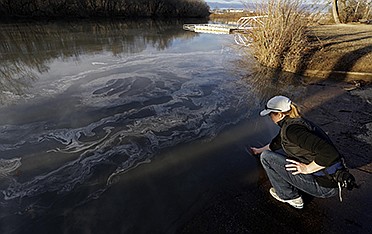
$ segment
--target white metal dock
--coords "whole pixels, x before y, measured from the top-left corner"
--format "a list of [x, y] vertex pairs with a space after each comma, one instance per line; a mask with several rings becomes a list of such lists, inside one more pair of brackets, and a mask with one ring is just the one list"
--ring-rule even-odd
[[225, 25], [217, 24], [184, 24], [183, 27], [183, 29], [200, 33], [204, 33], [223, 34], [229, 34], [233, 32], [231, 31], [237, 28], [234, 26]]
[[268, 16], [260, 16], [242, 17], [234, 24], [184, 24], [182, 29], [195, 32], [200, 33], [225, 34], [236, 34], [234, 39], [237, 44], [245, 46], [249, 46], [251, 42], [250, 38], [246, 35], [248, 31], [252, 30], [253, 28], [264, 24], [263, 20]]
[[233, 33], [233, 32], [238, 30], [241, 31], [250, 30], [255, 27], [259, 24], [262, 25], [263, 23], [262, 19], [268, 17], [266, 16], [253, 16], [249, 17], [241, 17], [234, 25], [222, 24], [185, 24], [183, 25], [183, 29], [196, 32], [205, 33], [227, 34]]

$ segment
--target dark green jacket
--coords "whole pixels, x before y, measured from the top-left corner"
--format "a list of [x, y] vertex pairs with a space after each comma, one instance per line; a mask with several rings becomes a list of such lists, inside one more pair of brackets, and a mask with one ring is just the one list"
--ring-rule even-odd
[[[281, 128], [279, 134], [274, 138], [270, 144], [270, 149], [274, 151], [279, 149], [283, 149], [289, 157], [301, 162], [308, 164], [313, 161], [317, 164], [321, 166], [327, 167], [340, 160], [340, 154], [326, 133], [319, 127], [310, 121], [304, 118], [293, 118], [285, 117], [284, 119], [278, 122], [278, 124]], [[333, 187], [336, 185], [325, 177], [317, 178], [317, 179], [320, 184], [327, 187]]]

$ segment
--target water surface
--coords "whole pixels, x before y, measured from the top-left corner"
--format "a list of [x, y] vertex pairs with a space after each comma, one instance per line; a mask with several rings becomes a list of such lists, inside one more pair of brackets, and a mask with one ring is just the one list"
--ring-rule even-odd
[[[245, 56], [233, 43], [232, 35], [198, 34], [182, 30], [182, 22], [170, 21], [117, 21], [16, 24], [1, 24], [0, 141], [0, 220], [2, 233], [23, 232], [34, 225], [52, 219], [48, 231], [60, 224], [59, 230], [77, 231], [72, 224], [83, 217], [90, 217], [85, 212], [97, 210], [99, 206], [108, 206], [112, 216], [105, 214], [111, 220], [115, 219], [116, 202], [109, 204], [113, 197], [123, 206], [131, 206], [136, 210], [132, 217], [143, 217], [146, 213], [159, 214], [167, 207], [172, 207], [169, 217], [178, 210], [177, 218], [159, 219], [160, 233], [170, 228], [188, 208], [205, 192], [205, 182], [196, 183], [195, 177], [176, 190], [177, 179], [168, 183], [162, 178], [146, 182], [144, 188], [154, 194], [172, 192], [190, 194], [189, 199], [179, 204], [163, 201], [150, 205], [134, 206], [135, 202], [146, 204], [145, 191], [137, 191], [134, 186], [145, 183], [135, 176], [159, 175], [156, 168], [177, 174], [172, 163], [181, 161], [184, 166], [204, 155], [214, 155], [224, 144], [236, 144], [240, 150], [245, 148], [242, 139], [252, 139], [252, 135], [256, 134], [255, 143], [263, 141], [276, 132], [267, 119], [257, 119], [257, 114], [264, 99], [281, 90], [291, 91], [291, 87], [284, 83], [260, 80], [263, 75], [257, 77], [239, 63]], [[122, 217], [121, 223], [127, 227], [124, 232], [148, 232], [137, 218]], [[244, 129], [234, 130], [232, 135], [222, 133], [242, 122], [248, 122]], [[77, 218], [67, 224], [56, 218], [68, 216]], [[94, 230], [92, 222], [85, 222], [85, 231]], [[216, 165], [224, 165], [223, 157], [216, 161]], [[255, 167], [254, 159], [249, 160], [246, 164]], [[195, 169], [188, 169], [184, 173], [190, 176]], [[128, 189], [128, 195], [121, 196], [122, 190]], [[214, 171], [223, 170], [215, 165]], [[250, 134], [239, 137], [242, 132]], [[79, 215], [71, 211], [78, 210]], [[160, 180], [162, 185], [155, 185]]]

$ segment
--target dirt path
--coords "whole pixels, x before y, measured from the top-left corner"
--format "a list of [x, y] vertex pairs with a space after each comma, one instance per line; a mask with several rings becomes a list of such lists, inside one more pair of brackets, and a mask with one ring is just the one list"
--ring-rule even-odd
[[314, 48], [310, 50], [308, 59], [305, 63], [305, 75], [312, 75], [325, 78], [336, 78], [340, 80], [350, 81], [351, 80], [364, 80], [372, 83], [372, 25], [356, 24], [342, 24], [340, 25], [323, 25], [310, 27], [310, 32], [311, 38]]
[[[317, 75], [324, 78], [336, 78], [333, 80], [340, 81], [335, 83], [323, 81], [314, 82], [313, 87], [309, 87], [309, 93], [314, 93], [304, 106], [308, 108], [308, 113], [316, 122], [320, 122], [334, 140], [348, 160], [352, 167], [372, 173], [371, 159], [369, 159], [372, 152], [372, 58], [372, 25], [356, 24], [342, 24], [340, 25], [329, 25], [315, 26], [311, 28], [313, 42], [319, 46], [318, 49], [314, 49], [309, 59], [307, 68], [311, 71], [318, 71]], [[318, 111], [315, 107], [319, 107]]]

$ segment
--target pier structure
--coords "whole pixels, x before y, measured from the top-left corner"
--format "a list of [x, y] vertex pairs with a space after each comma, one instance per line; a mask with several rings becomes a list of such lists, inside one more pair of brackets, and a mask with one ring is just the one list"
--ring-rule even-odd
[[215, 24], [184, 24], [183, 27], [183, 29], [200, 33], [204, 33], [221, 34], [228, 34], [232, 33], [232, 31], [236, 29], [236, 26], [229, 25]]
[[268, 17], [266, 15], [264, 16], [258, 16], [242, 17], [234, 24], [184, 24], [182, 29], [195, 32], [200, 33], [225, 34], [235, 34], [234, 39], [237, 44], [245, 46], [250, 46], [251, 40], [248, 35], [251, 30], [258, 25], [263, 25], [263, 19]]

